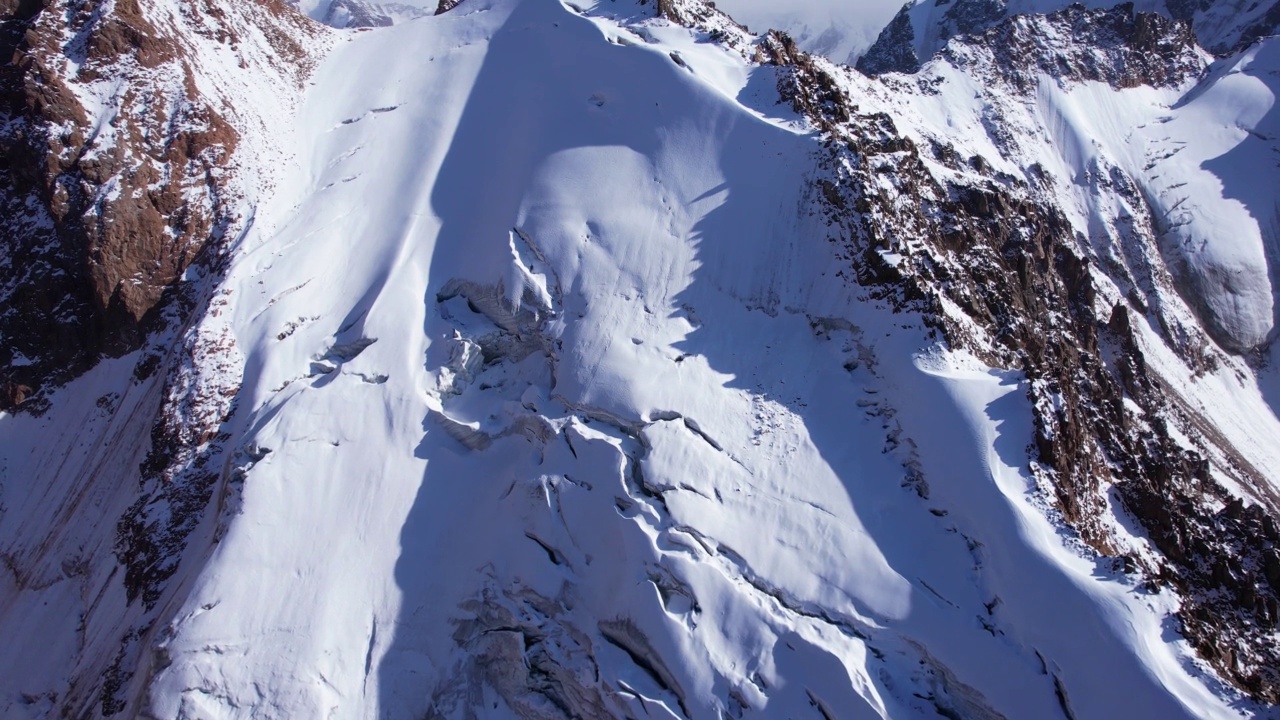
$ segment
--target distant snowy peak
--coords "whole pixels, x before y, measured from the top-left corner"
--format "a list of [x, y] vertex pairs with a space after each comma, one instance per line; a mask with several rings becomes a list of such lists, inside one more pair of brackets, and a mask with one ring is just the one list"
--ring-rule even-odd
[[1253, 0], [1166, 0], [1166, 9], [1173, 17], [1191, 21], [1202, 45], [1219, 56], [1240, 50], [1261, 38], [1275, 34], [1280, 24], [1280, 2], [1269, 2]]
[[873, 12], [850, 12], [844, 4], [833, 3], [829, 6], [819, 3], [773, 4], [762, 7], [745, 0], [725, 0], [716, 6], [757, 32], [774, 29], [787, 33], [804, 50], [839, 63], [853, 65], [861, 54], [872, 44], [888, 19]]
[[357, 0], [333, 0], [323, 18], [324, 23], [337, 27], [365, 27], [386, 26], [431, 14], [429, 9], [415, 5], [399, 3], [388, 3], [380, 4], [361, 2]]
[[[884, 29], [869, 50], [858, 60], [858, 69], [869, 74], [892, 72], [912, 73], [942, 49], [954, 37], [983, 33], [1014, 15], [1043, 15], [1069, 9], [1112, 9], [1111, 0], [1089, 0], [1071, 3], [1057, 0], [917, 0], [906, 5]], [[1266, 3], [1232, 0], [1213, 2], [1209, 0], [1139, 0], [1113, 6], [1115, 10], [1127, 13], [1156, 13], [1188, 23], [1200, 44], [1217, 55], [1229, 54], [1273, 32], [1280, 21], [1280, 2]]]
[[[394, 0], [383, 2], [372, 0], [288, 0], [302, 13], [315, 20], [337, 28], [355, 28], [386, 27], [425, 16], [443, 14], [462, 4], [465, 0]], [[638, 4], [651, 9], [653, 14], [684, 25], [701, 28], [704, 32], [712, 32], [717, 28], [733, 27], [735, 35], [746, 36], [746, 29], [723, 12], [716, 10], [714, 4], [696, 0], [640, 0]], [[717, 41], [724, 41], [728, 36], [723, 32], [716, 34]], [[577, 3], [565, 2], [566, 6], [577, 10]]]
[[338, 28], [383, 27], [425, 16], [435, 14], [441, 5], [451, 6], [447, 1], [438, 4], [436, 0], [407, 0], [387, 2], [372, 2], [365, 0], [294, 0], [293, 4], [302, 12], [313, 19]]
[[1063, 83], [1099, 81], [1116, 88], [1178, 86], [1201, 75], [1212, 59], [1200, 50], [1190, 24], [1153, 13], [1137, 13], [1129, 3], [1107, 10], [1091, 10], [1077, 4], [1049, 14], [1016, 16], [982, 32], [959, 38], [947, 44], [940, 52], [943, 60], [977, 77], [997, 78], [1023, 92], [1035, 89], [1043, 75]]

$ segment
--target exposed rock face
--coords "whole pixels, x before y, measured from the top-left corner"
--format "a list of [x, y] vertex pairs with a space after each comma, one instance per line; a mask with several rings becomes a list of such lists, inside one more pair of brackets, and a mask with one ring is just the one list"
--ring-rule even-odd
[[[1099, 313], [1098, 274], [1104, 273], [1077, 239], [1052, 194], [1018, 178], [994, 175], [980, 156], [966, 162], [944, 144], [932, 147], [933, 160], [956, 170], [941, 179], [925, 166], [923, 152], [885, 116], [858, 113], [836, 68], [797, 51], [785, 36], [772, 35], [764, 42], [770, 60], [791, 69], [779, 91], [829, 135], [828, 178], [819, 180], [819, 198], [862, 283], [878, 286], [903, 307], [927, 314], [952, 348], [967, 348], [996, 366], [1020, 368], [1028, 377], [1036, 419], [1032, 469], [1052, 496], [1063, 520], [1103, 557], [1120, 553], [1108, 528], [1110, 491], [1141, 524], [1162, 557], [1143, 570], [1154, 587], [1170, 586], [1182, 596], [1181, 630], [1208, 662], [1240, 689], [1265, 703], [1280, 703], [1280, 655], [1271, 639], [1277, 626], [1280, 503], [1266, 479], [1241, 461], [1211, 471], [1209, 459], [1173, 440], [1196, 422], [1193, 411], [1148, 367], [1132, 324], [1134, 314], [1146, 314], [1151, 323], [1169, 328], [1178, 322], [1134, 300]], [[1176, 85], [1197, 76], [1204, 66], [1188, 24], [1122, 7], [1093, 12], [1075, 6], [1049, 16], [1012, 18], [978, 36], [948, 45], [943, 58], [979, 77], [1005, 84], [1017, 95], [1033, 94], [1039, 74], [1065, 81], [1103, 81], [1117, 88]], [[1259, 502], [1244, 504], [1213, 479], [1220, 472], [1257, 491]], [[1167, 340], [1192, 367], [1205, 362], [1203, 333], [1199, 344]], [[1240, 458], [1228, 442], [1209, 436], [1223, 456]], [[1150, 257], [1160, 257], [1148, 229], [1145, 242]], [[891, 264], [883, 259], [889, 250], [903, 257]], [[1138, 570], [1134, 558], [1124, 557], [1124, 566]]]
[[[974, 69], [975, 74], [993, 75], [1022, 93], [1031, 92], [1042, 74], [1062, 82], [1101, 81], [1117, 88], [1174, 86], [1200, 75], [1206, 65], [1188, 21], [1171, 21], [1157, 14], [1135, 12], [1131, 3], [1103, 11], [1088, 11], [1078, 4], [1048, 15], [1019, 16], [943, 49], [943, 58], [961, 69], [973, 64], [989, 66]], [[971, 53], [974, 47], [990, 52], [990, 61], [985, 52]]]
[[[213, 178], [235, 149], [236, 134], [220, 115], [185, 88], [174, 97], [147, 97], [141, 82], [118, 97], [118, 112], [105, 127], [95, 127], [71, 84], [90, 84], [126, 65], [139, 75], [150, 70], [181, 70], [176, 44], [159, 36], [135, 3], [124, 3], [104, 18], [95, 3], [71, 10], [67, 28], [58, 10], [34, 5], [29, 16], [11, 18], [12, 34], [21, 33], [5, 78], [5, 233], [19, 242], [10, 246], [5, 269], [9, 311], [2, 317], [8, 381], [34, 385], [82, 370], [102, 352], [118, 352], [139, 345], [144, 320], [162, 295], [224, 223]], [[78, 74], [65, 80], [63, 44], [70, 35], [74, 53], [82, 55]], [[18, 354], [29, 361], [13, 367]]]
[[[47, 394], [108, 358], [143, 349], [130, 383], [100, 397], [96, 405], [108, 424], [84, 433], [101, 445], [84, 455], [82, 472], [50, 470], [74, 489], [50, 511], [60, 522], [0, 547], [0, 554], [18, 579], [15, 597], [58, 583], [74, 583], [85, 605], [77, 609], [82, 634], [74, 667], [64, 667], [62, 684], [38, 700], [53, 714], [82, 717], [135, 714], [153, 657], [148, 648], [162, 624], [168, 581], [177, 570], [192, 534], [204, 522], [221, 469], [210, 464], [222, 452], [220, 429], [239, 384], [233, 341], [214, 330], [188, 332], [195, 319], [218, 310], [211, 293], [225, 265], [227, 245], [248, 227], [259, 186], [270, 186], [273, 148], [263, 143], [274, 113], [286, 108], [326, 44], [326, 32], [275, 0], [222, 5], [139, 0], [37, 1], [0, 4], [0, 48], [8, 61], [0, 72], [0, 320], [0, 411], [48, 411]], [[124, 516], [102, 497], [128, 498], [135, 500]], [[111, 529], [94, 536], [89, 529], [99, 524]]]
[[[933, 42], [944, 43], [947, 38], [983, 31], [1004, 18], [1009, 11], [1008, 0], [959, 0], [946, 4], [945, 10], [917, 8], [918, 3], [910, 2], [903, 6], [892, 22], [881, 32], [876, 41], [858, 61], [857, 68], [866, 74], [881, 74], [887, 72], [911, 73], [916, 71], [934, 50]], [[927, 15], [918, 20], [912, 15]]]
[[915, 33], [908, 10], [908, 6], [904, 6], [888, 25], [880, 33], [875, 44], [857, 61], [856, 68], [865, 73], [875, 75], [890, 72], [910, 73], [918, 69], [921, 63], [914, 49]]
[[[1024, 14], [1028, 21], [1035, 22], [1035, 15], [1069, 11], [1079, 13], [1087, 9], [1108, 9], [1112, 3], [1092, 0], [1084, 3], [1044, 2], [1033, 0], [958, 0], [941, 4], [924, 0], [908, 2], [857, 63], [858, 69], [866, 74], [877, 75], [890, 72], [914, 73], [936, 53], [942, 51], [950, 39], [985, 33], [1015, 15]], [[1206, 0], [1147, 0], [1116, 5], [1113, 13], [1133, 15], [1135, 9], [1145, 11], [1139, 16], [1153, 16], [1157, 13], [1182, 22], [1180, 33], [1190, 33], [1193, 26], [1202, 46], [1221, 57], [1236, 52], [1263, 37], [1274, 33], [1280, 21], [1280, 5], [1232, 0], [1213, 2]], [[1129, 34], [1117, 26], [1115, 30], [1124, 35]], [[1145, 43], [1149, 40], [1138, 38], [1136, 42]]]
[[[4, 52], [12, 58], [0, 76], [3, 162], [0, 184], [4, 236], [10, 238], [0, 257], [0, 290], [7, 310], [0, 317], [0, 387], [30, 387], [23, 400], [30, 402], [46, 384], [76, 376], [104, 354], [119, 354], [139, 346], [148, 330], [156, 328], [162, 299], [180, 290], [182, 273], [194, 262], [215, 263], [218, 247], [236, 218], [228, 192], [229, 177], [240, 134], [226, 118], [227, 106], [200, 88], [198, 61], [191, 57], [193, 43], [170, 26], [156, 25], [157, 13], [134, 0], [107, 5], [101, 2], [24, 2], [11, 7], [4, 23]], [[179, 19], [194, 37], [236, 49], [247, 29], [218, 7], [191, 7]], [[264, 23], [260, 27], [282, 43], [276, 50], [282, 58], [303, 58], [306, 53], [289, 32]], [[267, 3], [246, 9], [257, 20], [282, 11], [282, 5]]]
[[440, 0], [434, 15], [439, 15], [449, 11], [458, 5], [461, 0]]

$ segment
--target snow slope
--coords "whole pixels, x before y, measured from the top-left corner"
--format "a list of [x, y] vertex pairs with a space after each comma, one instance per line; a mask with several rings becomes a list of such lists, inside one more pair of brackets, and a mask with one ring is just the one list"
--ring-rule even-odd
[[[46, 411], [0, 413], [0, 632], [7, 652], [0, 652], [0, 716], [7, 718], [92, 717], [112, 710], [130, 682], [127, 666], [145, 681], [157, 617], [163, 617], [186, 572], [199, 569], [212, 527], [196, 518], [198, 543], [173, 548], [161, 562], [182, 567], [172, 591], [143, 603], [137, 597], [137, 581], [122, 552], [119, 527], [159, 483], [148, 484], [138, 469], [148, 460], [160, 406], [169, 392], [179, 397], [184, 410], [196, 405], [216, 419], [228, 410], [240, 374], [235, 351], [210, 353], [220, 328], [184, 328], [176, 301], [161, 308], [168, 328], [151, 336], [141, 349], [99, 362], [88, 372], [52, 392]], [[253, 207], [274, 193], [279, 154], [271, 138], [292, 121], [302, 76], [312, 58], [299, 45], [323, 55], [332, 41], [327, 29], [272, 15], [270, 6], [253, 2], [214, 16], [190, 12], [189, 4], [160, 0], [147, 4], [147, 18], [166, 33], [153, 42], [174, 42], [179, 54], [163, 63], [141, 63], [117, 47], [121, 57], [78, 56], [85, 73], [65, 69], [94, 135], [84, 157], [101, 156], [105, 168], [119, 162], [125, 169], [104, 181], [89, 221], [131, 227], [131, 241], [143, 246], [151, 229], [137, 226], [138, 215], [103, 211], [140, 176], [149, 184], [181, 186], [191, 204], [184, 212], [207, 212], [216, 201], [233, 221], [232, 234], [251, 218]], [[168, 134], [147, 141], [192, 143], [176, 131], [209, 123], [209, 109], [233, 124], [240, 143], [253, 151], [238, 153], [219, 167], [200, 166], [193, 156], [185, 168], [155, 155], [138, 137], [154, 131], [136, 108], [161, 109]], [[174, 295], [197, 296], [220, 278], [207, 262], [191, 263]], [[217, 178], [216, 191], [185, 183], [186, 174]], [[210, 417], [186, 416], [188, 433], [202, 433]], [[158, 502], [159, 526], [179, 515], [177, 509]], [[71, 320], [51, 331], [76, 342]], [[183, 251], [185, 239], [166, 226], [167, 240]], [[151, 248], [140, 247], [129, 260], [142, 265]], [[73, 51], [87, 39], [67, 37]], [[219, 312], [198, 303], [194, 313]], [[165, 387], [171, 369], [174, 383]]]
[[1174, 603], [1079, 550], [1046, 516], [1025, 468], [1032, 421], [1020, 377], [941, 350], [915, 319], [890, 311], [845, 278], [810, 203], [817, 135], [777, 104], [775, 74], [623, 0], [574, 8], [552, 0], [469, 0], [450, 13], [349, 35], [318, 70], [289, 139], [295, 159], [238, 248], [216, 312], [202, 319], [202, 333], [231, 333], [244, 360], [242, 386], [229, 429], [239, 446], [224, 466], [217, 497], [222, 539], [157, 642], [150, 714], [167, 718], [415, 717], [819, 717], [1236, 717], [1253, 709], [1213, 679], [1165, 624]]

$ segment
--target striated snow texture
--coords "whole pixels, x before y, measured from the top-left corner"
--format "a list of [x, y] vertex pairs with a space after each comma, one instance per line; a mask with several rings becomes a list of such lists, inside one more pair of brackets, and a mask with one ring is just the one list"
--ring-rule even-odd
[[[1161, 627], [1169, 602], [1072, 550], [1034, 504], [1023, 461], [1032, 426], [1019, 377], [931, 347], [924, 330], [841, 279], [803, 196], [814, 150], [811, 130], [774, 104], [772, 72], [619, 2], [584, 8], [587, 16], [550, 0], [474, 0], [438, 17], [353, 36], [319, 68], [293, 134], [298, 164], [242, 242], [226, 283], [224, 312], [203, 322], [230, 328], [246, 361], [236, 425], [244, 473], [222, 504], [238, 513], [165, 634], [165, 665], [150, 687], [154, 714], [164, 717], [288, 717], [373, 714], [390, 717], [728, 716], [1053, 717], [1231, 717], [1232, 701]], [[922, 502], [892, 449], [907, 441], [933, 493]]]
[[[84, 624], [87, 586], [137, 626], [118, 653], [145, 658], [111, 682], [121, 702], [77, 707], [78, 717], [251, 718], [1237, 718], [1273, 713], [1217, 677], [1176, 629], [1180, 599], [1085, 546], [1054, 513], [1028, 462], [1037, 427], [1026, 376], [944, 343], [926, 321], [855, 281], [821, 204], [827, 143], [811, 121], [777, 100], [785, 68], [751, 61], [761, 41], [695, 3], [657, 2], [660, 12], [703, 19], [682, 28], [632, 0], [468, 0], [440, 16], [408, 11], [389, 22], [352, 23], [317, 4], [299, 8], [336, 25], [379, 25], [340, 34], [296, 103], [272, 100], [282, 131], [243, 139], [271, 185], [254, 195], [208, 309], [174, 341], [175, 369], [164, 386], [132, 381], [136, 355], [104, 362], [51, 395], [47, 414], [2, 416], [0, 628], [8, 639], [0, 714], [37, 719], [64, 709], [68, 667], [87, 649], [115, 652], [103, 620]], [[944, 141], [1014, 177], [1040, 174], [1078, 234], [1101, 254], [1120, 234], [1116, 197], [1149, 203], [1164, 219], [1156, 253], [1174, 272], [1173, 287], [1145, 288], [1172, 323], [1203, 324], [1226, 351], [1257, 354], [1274, 336], [1276, 43], [1267, 41], [1219, 63], [1192, 52], [1197, 75], [1152, 88], [1034, 78], [1030, 91], [999, 73], [997, 60], [960, 43], [916, 76], [840, 74], [842, 89], [864, 113], [889, 112], [918, 146]], [[1262, 474], [1259, 486], [1235, 488], [1252, 499], [1277, 491], [1277, 378], [1232, 355], [1194, 377], [1157, 329], [1139, 328], [1150, 360]], [[20, 579], [7, 549], [45, 524], [77, 535], [56, 545], [65, 574], [83, 573], [68, 548], [83, 547], [93, 570], [141, 578], [127, 590], [110, 577], [94, 585]], [[141, 544], [151, 533], [182, 539], [143, 570], [128, 552], [110, 569], [99, 562], [118, 532]], [[1154, 553], [1121, 509], [1107, 520], [1135, 553]], [[901, 237], [879, 257], [898, 264], [919, 238]], [[140, 463], [151, 502], [130, 508]], [[72, 676], [109, 674], [110, 653]], [[153, 429], [151, 412], [165, 396], [172, 411]], [[936, 161], [928, 169], [940, 177], [968, 172]], [[1108, 303], [1131, 290], [1116, 284], [1100, 291]], [[119, 487], [75, 480], [126, 477]], [[1133, 193], [1099, 190], [1124, 178]]]

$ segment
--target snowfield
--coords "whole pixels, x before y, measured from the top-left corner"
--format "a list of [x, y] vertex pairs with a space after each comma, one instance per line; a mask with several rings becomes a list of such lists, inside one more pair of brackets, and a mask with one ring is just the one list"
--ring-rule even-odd
[[150, 688], [158, 717], [550, 717], [558, 696], [607, 713], [637, 717], [930, 717], [941, 711], [968, 717], [1210, 717], [1236, 716], [1231, 700], [1164, 628], [1170, 599], [1144, 592], [1102, 562], [1084, 558], [1045, 517], [1023, 467], [1032, 430], [1019, 378], [931, 348], [924, 330], [871, 301], [844, 279], [804, 205], [815, 135], [770, 99], [771, 72], [617, 2], [576, 10], [548, 0], [472, 0], [449, 14], [351, 35], [317, 73], [293, 133], [295, 166], [242, 243], [226, 287], [228, 323], [245, 358], [241, 429], [246, 469], [236, 517], [165, 635], [165, 665]]
[[[281, 136], [288, 159], [235, 248], [229, 274], [195, 333], [224, 341], [205, 381], [240, 386], [225, 427], [235, 446], [222, 460], [198, 572], [187, 577], [149, 647], [148, 717], [211, 720], [289, 718], [1074, 718], [1241, 718], [1265, 712], [1213, 676], [1176, 631], [1177, 600], [1086, 549], [1057, 518], [1027, 468], [1034, 427], [1023, 376], [947, 349], [916, 317], [894, 311], [850, 279], [813, 205], [820, 135], [777, 99], [776, 67], [760, 66], [631, 0], [469, 0], [448, 13], [342, 33]], [[1023, 156], [995, 146], [982, 125], [989, 100], [965, 73], [938, 62], [941, 94], [895, 93], [864, 78], [847, 89], [867, 109], [886, 109], [913, 138], [944, 137], [1021, 175], [1033, 161], [1061, 179], [1072, 222], [1100, 244], [1116, 226], [1081, 177], [1119, 166], [1170, 219], [1160, 246], [1198, 306], [1226, 340], [1251, 349], [1274, 336], [1275, 185], [1231, 184], [1223, 178], [1274, 177], [1276, 42], [1213, 67], [1196, 88], [1125, 90], [1044, 83], [1033, 101], [1003, 109], [1023, 126]], [[121, 432], [86, 421], [93, 399], [126, 381], [134, 361], [125, 357], [66, 386], [47, 417], [3, 417], [5, 476], [42, 479], [61, 497], [65, 444]], [[1266, 395], [1242, 363], [1193, 379], [1147, 327], [1151, 360], [1273, 478], [1280, 463], [1275, 388]], [[10, 592], [0, 572], [1, 627], [60, 627], [15, 642], [50, 648], [43, 660], [0, 654], [17, 685], [0, 706], [14, 717], [40, 717], [47, 705], [17, 701], [64, 671], [80, 640], [60, 622], [84, 604], [65, 584], [40, 594]], [[0, 524], [6, 538], [55, 521], [7, 492]], [[103, 521], [76, 514], [87, 542], [113, 532], [123, 504], [96, 484]], [[89, 429], [36, 451], [18, 442], [72, 422]], [[143, 458], [110, 456], [97, 472], [121, 474]], [[1238, 416], [1212, 397], [1238, 395]]]

